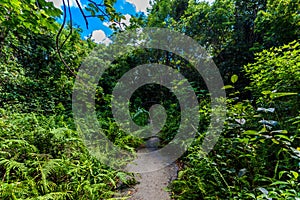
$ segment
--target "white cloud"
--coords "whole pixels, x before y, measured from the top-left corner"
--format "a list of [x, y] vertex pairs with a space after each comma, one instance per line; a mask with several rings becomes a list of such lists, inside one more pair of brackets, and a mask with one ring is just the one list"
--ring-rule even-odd
[[94, 42], [99, 43], [101, 43], [107, 45], [111, 43], [112, 42], [106, 35], [104, 31], [100, 30], [96, 30], [92, 32], [92, 34], [91, 38]]
[[[131, 15], [127, 14], [124, 15], [126, 19], [121, 19], [121, 29], [125, 29], [126, 26], [130, 25], [130, 23]], [[103, 25], [107, 27], [108, 27], [113, 23], [115, 22], [103, 22]], [[123, 23], [126, 25], [125, 27], [123, 24]]]
[[126, 19], [124, 20], [125, 19], [121, 19], [121, 23], [123, 23], [127, 26], [131, 24], [130, 23], [131, 15], [127, 14], [124, 15]]
[[136, 12], [141, 12], [139, 11], [146, 13], [147, 13], [147, 8], [151, 8], [150, 1], [151, 0], [127, 0], [125, 1], [134, 5], [136, 9]]
[[111, 22], [103, 22], [103, 25], [107, 27], [109, 27], [111, 24]]
[[[48, 2], [53, 2], [54, 6], [58, 8], [61, 8], [63, 5], [63, 1], [61, 0], [45, 0]], [[70, 7], [78, 7], [78, 6], [76, 2], [76, 0], [69, 0]], [[65, 0], [65, 4], [68, 5], [68, 0]], [[79, 0], [80, 6], [81, 4]]]

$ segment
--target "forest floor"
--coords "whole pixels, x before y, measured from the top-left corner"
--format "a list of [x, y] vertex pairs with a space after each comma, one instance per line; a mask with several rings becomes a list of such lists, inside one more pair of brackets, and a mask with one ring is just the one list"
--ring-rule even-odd
[[[167, 200], [171, 199], [170, 194], [167, 189], [169, 183], [177, 177], [178, 166], [174, 163], [166, 167], [154, 171], [139, 173], [135, 173], [135, 178], [138, 183], [131, 188], [124, 189], [122, 192], [122, 196], [132, 196], [128, 199], [135, 200]], [[160, 138], [154, 137], [146, 141], [146, 145], [142, 148], [138, 149], [137, 153], [144, 153], [157, 150], [160, 143]], [[160, 159], [155, 157], [151, 157], [151, 162], [156, 163], [160, 161]], [[130, 166], [128, 170], [130, 172]]]

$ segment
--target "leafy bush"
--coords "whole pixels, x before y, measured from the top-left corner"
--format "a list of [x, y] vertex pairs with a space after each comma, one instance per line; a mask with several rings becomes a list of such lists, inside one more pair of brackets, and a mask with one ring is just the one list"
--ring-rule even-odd
[[276, 48], [272, 48], [269, 50], [264, 50], [261, 52], [256, 54], [256, 62], [248, 65], [244, 67], [248, 77], [250, 78], [251, 82], [248, 88], [253, 94], [258, 105], [264, 107], [275, 107], [279, 115], [293, 116], [297, 115], [297, 112], [300, 108], [300, 97], [299, 93], [300, 89], [300, 42], [295, 41], [281, 47]]
[[[299, 176], [300, 152], [299, 109], [300, 73], [299, 68], [299, 42], [294, 42], [279, 48], [273, 48], [257, 54], [256, 62], [245, 66], [246, 73], [252, 81], [248, 88], [253, 93], [255, 100], [246, 100], [240, 101], [236, 96], [239, 91], [234, 91], [233, 86], [224, 87], [232, 91], [227, 101], [228, 108], [226, 124], [222, 135], [213, 150], [206, 156], [202, 156], [201, 142], [198, 138], [182, 160], [184, 164], [178, 175], [178, 179], [172, 182], [173, 197], [177, 199], [300, 199], [300, 180]], [[232, 82], [236, 82], [236, 78], [232, 78]]]

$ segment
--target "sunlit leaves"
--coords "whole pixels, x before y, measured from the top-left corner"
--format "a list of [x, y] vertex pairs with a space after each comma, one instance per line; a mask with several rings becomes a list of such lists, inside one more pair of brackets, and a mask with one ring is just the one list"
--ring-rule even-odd
[[[0, 199], [6, 199], [19, 198], [28, 199], [107, 199], [114, 195], [113, 190], [120, 179], [125, 183], [130, 176], [125, 173], [115, 171], [104, 166], [95, 159], [90, 156], [79, 136], [76, 132], [68, 128], [71, 124], [67, 121], [63, 121], [62, 116], [37, 116], [34, 114], [14, 114], [3, 111], [0, 118], [2, 130], [0, 132]], [[23, 141], [21, 138], [27, 138]]]
[[231, 76], [231, 81], [233, 84], [237, 82], [238, 80], [238, 76], [235, 74]]

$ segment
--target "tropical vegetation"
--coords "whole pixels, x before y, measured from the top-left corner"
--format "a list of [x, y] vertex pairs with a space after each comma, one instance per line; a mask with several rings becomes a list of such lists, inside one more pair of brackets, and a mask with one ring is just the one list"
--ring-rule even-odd
[[[212, 3], [195, 0], [157, 0], [153, 2], [148, 15], [139, 15], [131, 17], [131, 24], [125, 28], [129, 30], [147, 27], [160, 27], [180, 32], [194, 39], [209, 52], [220, 71], [225, 84], [227, 112], [223, 131], [213, 150], [206, 155], [201, 147], [209, 123], [211, 111], [209, 93], [201, 77], [186, 60], [170, 52], [154, 49], [139, 49], [126, 54], [115, 60], [99, 81], [97, 92], [95, 97], [97, 116], [107, 137], [117, 145], [133, 153], [144, 141], [121, 130], [112, 115], [110, 102], [113, 88], [120, 77], [129, 70], [141, 64], [152, 63], [164, 64], [177, 69], [180, 65], [180, 73], [189, 80], [198, 98], [200, 118], [195, 140], [185, 153], [177, 162], [180, 167], [177, 179], [171, 182], [169, 188], [172, 198], [177, 199], [300, 199], [300, 40], [300, 0], [216, 0]], [[113, 199], [124, 185], [132, 185], [136, 183], [132, 174], [109, 167], [90, 154], [74, 122], [72, 110], [72, 95], [74, 82], [80, 65], [94, 48], [105, 48], [105, 44], [96, 44], [89, 38], [84, 40], [81, 35], [82, 30], [72, 25], [73, 20], [66, 6], [63, 10], [55, 8], [53, 3], [43, 0], [1, 0], [0, 6], [0, 199]], [[165, 125], [159, 135], [163, 146], [174, 138], [180, 119], [180, 108], [175, 96], [166, 88], [150, 83], [137, 90], [131, 98], [130, 112], [134, 121], [140, 125], [146, 125], [149, 120], [149, 108], [158, 102], [166, 108], [168, 117]], [[83, 15], [87, 22], [89, 17], [98, 17], [99, 21], [108, 21], [115, 22], [111, 27], [116, 33], [124, 31], [121, 27], [122, 14], [116, 11], [114, 7], [115, 0], [104, 0], [103, 4], [98, 4], [93, 1], [85, 8], [91, 15]], [[60, 16], [65, 16], [62, 24], [57, 21]], [[70, 23], [66, 22], [69, 15]], [[65, 5], [70, 1], [64, 0]]]

